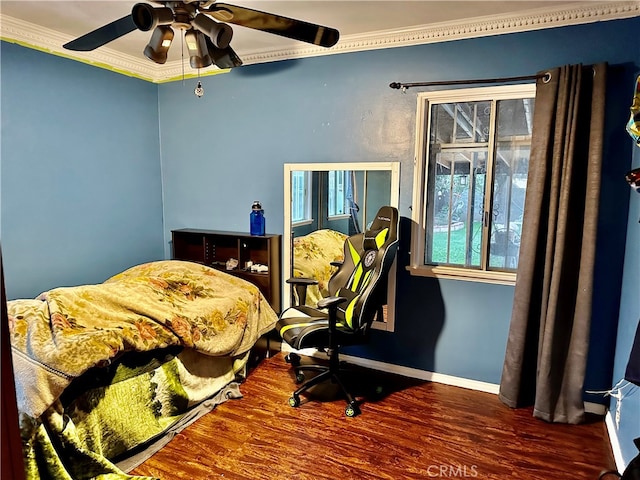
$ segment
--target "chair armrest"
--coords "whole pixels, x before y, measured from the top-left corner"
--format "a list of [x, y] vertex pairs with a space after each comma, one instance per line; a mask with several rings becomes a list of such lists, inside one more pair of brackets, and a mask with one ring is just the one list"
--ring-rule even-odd
[[[320, 282], [314, 279], [301, 277], [294, 277], [286, 280], [286, 283], [293, 285], [300, 305], [305, 305], [306, 303], [307, 287], [310, 285], [316, 285]], [[293, 298], [292, 303], [293, 305]]]
[[330, 296], [322, 299], [318, 302], [317, 306], [321, 309], [335, 307], [337, 310], [337, 306], [341, 303], [347, 300], [347, 298], [343, 297]]
[[298, 277], [294, 277], [286, 280], [286, 284], [287, 283], [295, 285], [314, 285], [318, 284], [318, 281], [314, 279], [308, 278]]
[[347, 298], [343, 297], [330, 296], [320, 300], [316, 306], [320, 309], [328, 308], [328, 313], [329, 333], [330, 337], [335, 334], [337, 326], [337, 312], [339, 304], [347, 300]]

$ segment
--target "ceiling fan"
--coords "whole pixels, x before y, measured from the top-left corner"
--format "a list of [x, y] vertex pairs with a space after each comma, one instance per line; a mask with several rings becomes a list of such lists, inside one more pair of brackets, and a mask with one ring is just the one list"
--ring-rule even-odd
[[150, 41], [144, 50], [144, 56], [159, 64], [164, 64], [174, 36], [174, 28], [183, 30], [192, 68], [203, 68], [214, 64], [220, 68], [232, 68], [242, 65], [242, 61], [229, 45], [234, 32], [227, 22], [327, 48], [336, 44], [339, 38], [339, 32], [335, 29], [261, 11], [214, 1], [185, 0], [181, 1], [154, 1], [162, 6], [154, 7], [146, 3], [135, 3], [130, 14], [103, 26], [63, 45], [65, 49], [76, 51], [91, 51], [135, 30], [148, 31], [153, 30]]

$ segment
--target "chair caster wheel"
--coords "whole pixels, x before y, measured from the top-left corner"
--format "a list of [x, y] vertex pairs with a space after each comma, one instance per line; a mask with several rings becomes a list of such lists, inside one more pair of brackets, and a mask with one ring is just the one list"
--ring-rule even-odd
[[299, 384], [300, 383], [302, 383], [305, 379], [305, 375], [302, 373], [297, 373], [295, 376], [295, 382]]
[[285, 356], [285, 359], [286, 363], [292, 364], [294, 367], [300, 365], [300, 363], [301, 357], [295, 353], [291, 352]]
[[300, 405], [300, 399], [298, 396], [294, 395], [295, 396], [290, 397], [288, 401], [289, 405], [294, 408], [299, 407]]
[[348, 417], [352, 418], [360, 414], [361, 412], [358, 406], [355, 402], [353, 402], [346, 407], [345, 411], [345, 415]]

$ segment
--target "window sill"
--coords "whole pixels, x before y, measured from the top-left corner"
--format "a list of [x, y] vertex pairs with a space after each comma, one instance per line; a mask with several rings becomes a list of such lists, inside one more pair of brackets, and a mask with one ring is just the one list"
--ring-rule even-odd
[[304, 220], [292, 222], [292, 227], [298, 227], [310, 225], [313, 223], [313, 219], [307, 219], [309, 220]]
[[421, 266], [407, 266], [406, 270], [413, 276], [431, 277], [438, 278], [476, 282], [508, 285], [515, 285], [516, 279], [516, 273], [495, 271], [482, 271], [457, 268], [440, 266], [432, 266], [425, 265]]

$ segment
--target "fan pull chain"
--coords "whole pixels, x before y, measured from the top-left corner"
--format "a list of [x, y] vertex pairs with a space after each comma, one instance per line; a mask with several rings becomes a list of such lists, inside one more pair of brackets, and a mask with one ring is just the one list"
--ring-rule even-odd
[[199, 98], [201, 98], [204, 94], [204, 90], [201, 83], [200, 78], [200, 68], [198, 68], [198, 80], [197, 85], [194, 91], [194, 94]]
[[185, 36], [185, 32], [186, 31], [182, 30], [181, 53], [181, 59], [182, 77], [182, 81], [184, 87], [185, 79], [185, 73], [184, 60], [185, 62], [184, 55]]
[[201, 98], [204, 94], [204, 90], [202, 86], [201, 81], [198, 81], [197, 85], [194, 91], [194, 93], [197, 97]]

